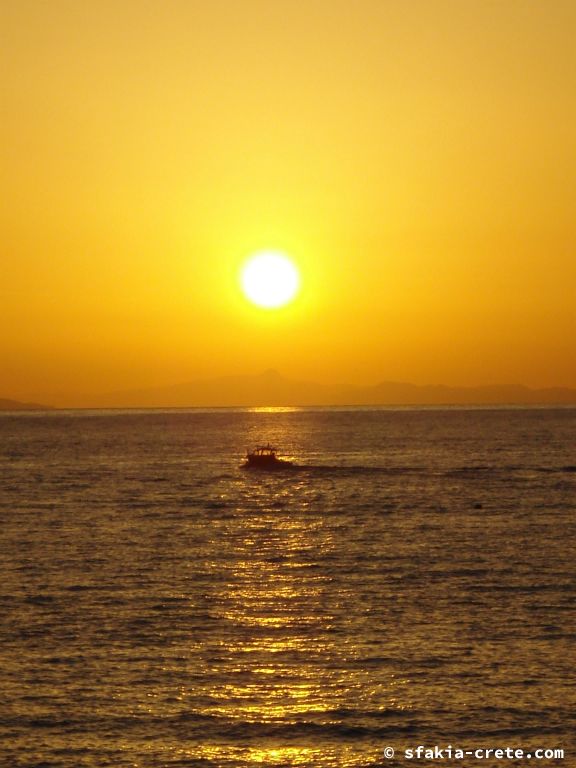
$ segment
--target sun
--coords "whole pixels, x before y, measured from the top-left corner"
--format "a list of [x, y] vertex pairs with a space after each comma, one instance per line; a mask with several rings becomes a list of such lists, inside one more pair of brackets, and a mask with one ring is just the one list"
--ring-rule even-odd
[[264, 308], [275, 308], [283, 306], [294, 299], [299, 289], [300, 281], [298, 270], [292, 261], [282, 253], [273, 251], [264, 251], [252, 255], [242, 268], [240, 277], [242, 289], [246, 297], [255, 304]]

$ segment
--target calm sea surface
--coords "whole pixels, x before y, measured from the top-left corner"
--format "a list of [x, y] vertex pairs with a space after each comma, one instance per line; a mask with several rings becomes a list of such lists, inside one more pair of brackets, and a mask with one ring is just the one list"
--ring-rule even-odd
[[[0, 765], [9, 767], [122, 768], [284, 766], [331, 767], [432, 765], [525, 766], [528, 760], [407, 760], [403, 751], [417, 746], [563, 748], [566, 759], [538, 761], [538, 765], [576, 766], [576, 410], [570, 409], [345, 409], [245, 410], [20, 413], [0, 415]], [[245, 447], [269, 440], [304, 467], [267, 476], [238, 469]], [[382, 756], [389, 745], [397, 751], [393, 759]]]

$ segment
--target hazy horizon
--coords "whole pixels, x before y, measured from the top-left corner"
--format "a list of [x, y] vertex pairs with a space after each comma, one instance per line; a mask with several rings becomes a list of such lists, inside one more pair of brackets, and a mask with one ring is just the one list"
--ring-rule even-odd
[[59, 408], [124, 407], [171, 407], [292, 406], [389, 405], [528, 404], [576, 404], [576, 389], [562, 387], [530, 388], [522, 384], [482, 384], [474, 386], [455, 386], [439, 383], [420, 385], [409, 382], [379, 381], [366, 385], [346, 385], [330, 382], [294, 380], [273, 369], [253, 375], [232, 375], [214, 378], [203, 378], [156, 387], [141, 387], [132, 389], [84, 392], [78, 391], [33, 393], [26, 398], [0, 397], [0, 409], [9, 407], [9, 401], [22, 404], [30, 403]]

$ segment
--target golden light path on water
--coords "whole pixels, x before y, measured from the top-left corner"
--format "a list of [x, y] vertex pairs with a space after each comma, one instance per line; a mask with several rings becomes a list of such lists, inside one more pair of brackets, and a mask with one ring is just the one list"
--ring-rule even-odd
[[194, 759], [206, 760], [206, 765], [238, 764], [236, 763], [272, 766], [281, 766], [285, 768], [289, 766], [307, 766], [311, 768], [317, 765], [321, 765], [325, 768], [349, 768], [363, 766], [374, 766], [379, 756], [377, 752], [368, 762], [359, 762], [358, 751], [353, 747], [345, 745], [337, 747], [331, 755], [325, 747], [293, 746], [264, 748], [220, 747], [205, 746], [193, 751], [183, 750], [176, 751], [175, 756], [181, 759]]
[[[234, 526], [222, 526], [221, 557], [211, 565], [216, 570], [226, 570], [224, 587], [214, 599], [213, 613], [224, 631], [215, 654], [213, 682], [205, 687], [198, 715], [209, 716], [238, 724], [238, 731], [227, 744], [206, 744], [193, 750], [193, 756], [221, 765], [244, 763], [291, 766], [308, 765], [361, 766], [366, 764], [366, 744], [356, 746], [320, 734], [327, 725], [329, 729], [342, 725], [345, 715], [359, 700], [371, 711], [403, 708], [395, 695], [403, 683], [391, 675], [385, 686], [374, 682], [362, 664], [352, 665], [359, 654], [349, 631], [341, 632], [334, 615], [351, 596], [342, 586], [335, 590], [333, 577], [317, 568], [317, 556], [329, 559], [335, 548], [333, 523], [319, 514], [291, 515], [291, 500], [305, 487], [296, 479], [276, 484], [277, 479], [261, 482], [249, 477], [245, 482], [251, 483], [252, 509], [236, 517]], [[274, 726], [274, 736], [247, 738], [243, 747], [242, 730], [248, 724]], [[305, 725], [310, 731], [303, 736], [289, 735], [290, 727]], [[378, 758], [380, 750], [376, 744], [369, 763]]]

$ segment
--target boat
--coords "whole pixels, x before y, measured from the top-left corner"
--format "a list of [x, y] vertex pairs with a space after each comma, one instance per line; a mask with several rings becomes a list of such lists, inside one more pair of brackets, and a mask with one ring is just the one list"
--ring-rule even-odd
[[271, 471], [289, 469], [295, 466], [293, 462], [285, 459], [281, 459], [277, 457], [277, 449], [269, 444], [258, 446], [252, 451], [248, 450], [245, 463], [240, 466], [244, 469], [253, 469]]

